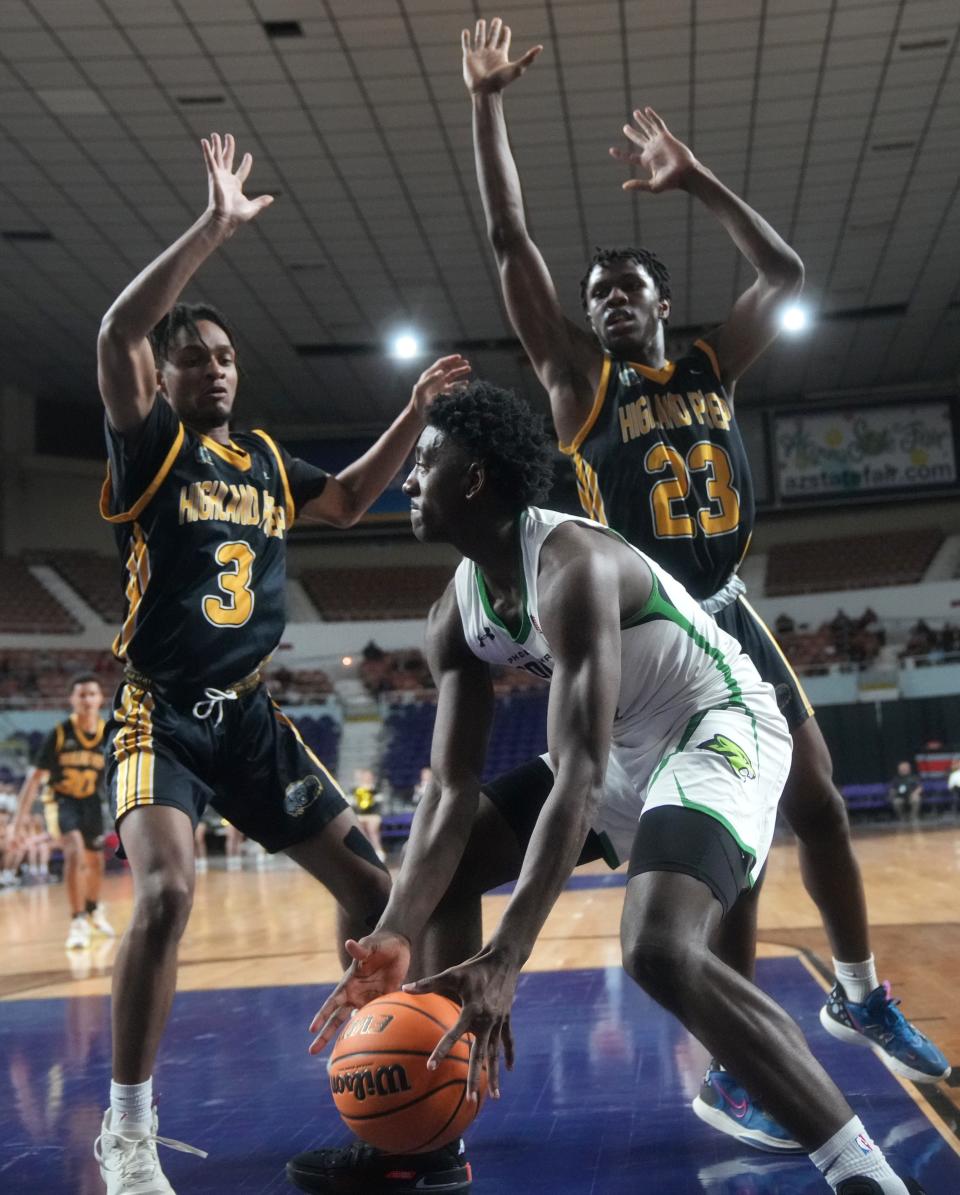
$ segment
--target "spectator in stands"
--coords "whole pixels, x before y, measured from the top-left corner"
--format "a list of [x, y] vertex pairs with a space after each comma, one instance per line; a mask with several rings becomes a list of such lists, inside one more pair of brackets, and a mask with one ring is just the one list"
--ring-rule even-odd
[[888, 796], [897, 817], [902, 820], [905, 810], [908, 804], [912, 820], [919, 820], [923, 791], [922, 783], [909, 761], [901, 761], [897, 766], [897, 773], [889, 785]]
[[419, 779], [411, 794], [411, 803], [416, 807], [426, 794], [433, 777], [432, 769], [428, 766], [421, 768]]
[[955, 813], [960, 803], [960, 757], [956, 757], [953, 762], [951, 771], [948, 777], [947, 785], [949, 794], [951, 799], [951, 811]]
[[376, 779], [373, 770], [365, 768], [356, 770], [354, 774], [354, 785], [352, 800], [360, 827], [370, 842], [381, 861], [385, 861], [387, 855], [383, 849], [380, 833], [382, 821], [382, 797], [377, 791]]
[[796, 628], [795, 621], [785, 612], [777, 616], [774, 625], [777, 635], [783, 635], [792, 634]]
[[922, 617], [910, 630], [906, 647], [903, 655], [911, 657], [927, 656], [934, 647], [936, 642], [936, 636], [931, 628]]
[[829, 625], [833, 638], [833, 642], [837, 655], [843, 659], [849, 658], [851, 638], [854, 626], [853, 622], [843, 609], [839, 609], [836, 615]]

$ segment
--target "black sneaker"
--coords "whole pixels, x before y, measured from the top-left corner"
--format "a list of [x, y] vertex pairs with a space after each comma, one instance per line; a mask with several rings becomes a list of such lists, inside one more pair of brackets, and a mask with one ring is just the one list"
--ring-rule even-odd
[[[837, 1195], [882, 1195], [883, 1188], [873, 1178], [853, 1177], [840, 1182], [837, 1188]], [[916, 1180], [911, 1178], [904, 1178], [903, 1181], [910, 1195], [925, 1195], [924, 1190]]]
[[358, 1141], [347, 1147], [306, 1151], [297, 1155], [286, 1164], [287, 1179], [300, 1190], [328, 1195], [428, 1195], [468, 1192], [472, 1184], [471, 1166], [465, 1159], [463, 1141], [456, 1141], [440, 1149], [413, 1155], [390, 1155]]

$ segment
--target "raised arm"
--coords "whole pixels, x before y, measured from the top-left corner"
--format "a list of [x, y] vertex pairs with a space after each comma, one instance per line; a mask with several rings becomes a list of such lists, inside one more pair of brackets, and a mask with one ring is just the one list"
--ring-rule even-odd
[[489, 668], [469, 651], [464, 641], [453, 581], [430, 615], [426, 642], [428, 661], [438, 688], [438, 705], [431, 752], [432, 783], [418, 806], [399, 875], [395, 878], [389, 902], [375, 931], [366, 938], [345, 944], [355, 962], [314, 1018], [310, 1031], [318, 1033], [309, 1050], [317, 1054], [335, 1034], [354, 1009], [400, 986], [409, 967], [411, 943], [415, 942], [449, 886], [465, 849], [477, 809], [494, 703]]
[[469, 362], [457, 353], [438, 359], [422, 373], [413, 388], [410, 400], [393, 423], [364, 455], [327, 481], [321, 494], [302, 506], [299, 517], [343, 527], [353, 526], [383, 492], [402, 467], [425, 424], [427, 412], [434, 399], [463, 381], [470, 372]]
[[656, 194], [670, 190], [682, 190], [694, 196], [714, 215], [757, 274], [752, 284], [740, 295], [724, 323], [707, 337], [717, 356], [725, 386], [731, 391], [736, 381], [779, 334], [782, 307], [802, 291], [804, 275], [802, 260], [761, 215], [715, 177], [669, 129], [652, 107], [633, 112], [634, 123], [623, 128], [634, 149], [611, 148], [611, 155], [650, 172], [647, 178], [629, 179], [622, 186], [626, 190]]
[[572, 440], [589, 415], [602, 369], [602, 350], [585, 329], [565, 318], [549, 271], [527, 228], [520, 180], [509, 141], [503, 106], [503, 89], [521, 75], [543, 49], [537, 45], [513, 63], [509, 58], [511, 31], [498, 17], [487, 24], [478, 20], [473, 36], [467, 29], [462, 34], [464, 80], [472, 98], [474, 147], [477, 175], [490, 240], [498, 264], [501, 286], [509, 318], [543, 386], [549, 393], [554, 421], [561, 442]]
[[100, 389], [110, 422], [120, 432], [134, 432], [152, 409], [157, 387], [156, 368], [148, 336], [152, 328], [175, 304], [182, 291], [199, 267], [238, 227], [252, 219], [273, 201], [270, 195], [250, 200], [242, 192], [252, 166], [252, 155], [246, 153], [235, 173], [233, 167], [235, 144], [233, 136], [213, 134], [201, 142], [208, 180], [208, 205], [202, 216], [175, 242], [155, 259], [127, 286], [103, 317], [98, 338], [98, 373]]

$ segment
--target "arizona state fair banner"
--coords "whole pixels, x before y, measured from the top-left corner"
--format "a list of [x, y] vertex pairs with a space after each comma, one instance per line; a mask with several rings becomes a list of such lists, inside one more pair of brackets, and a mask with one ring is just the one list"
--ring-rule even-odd
[[784, 500], [836, 496], [853, 497], [874, 492], [948, 487], [957, 483], [955, 436], [949, 401], [938, 401], [775, 415], [774, 429], [779, 497]]

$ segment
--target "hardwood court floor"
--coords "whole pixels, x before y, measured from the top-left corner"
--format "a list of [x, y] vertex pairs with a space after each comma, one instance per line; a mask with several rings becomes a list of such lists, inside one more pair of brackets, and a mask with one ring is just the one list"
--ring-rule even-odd
[[[521, 1053], [502, 1100], [487, 1107], [468, 1140], [476, 1171], [475, 1195], [634, 1195], [819, 1195], [824, 1185], [807, 1160], [761, 1156], [706, 1128], [689, 1111], [706, 1058], [703, 1049], [629, 981], [618, 966], [617, 927], [625, 877], [596, 867], [574, 876], [552, 914], [519, 991], [513, 1024]], [[307, 1021], [340, 969], [332, 945], [332, 904], [319, 886], [293, 867], [248, 868], [241, 872], [212, 871], [199, 877], [195, 912], [183, 946], [180, 989], [158, 1067], [165, 1132], [211, 1151], [207, 1162], [165, 1152], [164, 1163], [178, 1190], [205, 1195], [283, 1195], [285, 1158], [307, 1146], [343, 1143], [344, 1130], [328, 1101], [322, 1064], [306, 1056]], [[0, 1190], [40, 1190], [46, 1195], [103, 1195], [92, 1151], [109, 1077], [109, 976], [115, 946], [109, 942], [66, 956], [64, 892], [58, 885], [0, 895]], [[818, 962], [829, 958], [816, 912], [801, 889], [793, 846], [776, 847], [762, 910], [763, 956], [757, 979], [788, 1009], [896, 1166], [920, 1178], [931, 1195], [960, 1190], [957, 1088], [918, 1089], [894, 1079], [871, 1053], [837, 1043], [819, 1027]], [[960, 961], [955, 905], [960, 867], [960, 829], [864, 836], [859, 842], [880, 964], [913, 1019], [956, 1058], [960, 1053], [960, 1007], [955, 999]], [[130, 914], [130, 877], [116, 875], [107, 885], [111, 916], [120, 929]], [[489, 926], [499, 917], [507, 897], [493, 894], [485, 903]]]
[[[881, 976], [890, 980], [909, 1017], [960, 1065], [960, 827], [858, 833], [857, 850], [866, 883], [875, 952]], [[194, 911], [181, 950], [180, 991], [296, 985], [336, 981], [341, 971], [333, 946], [333, 905], [323, 888], [290, 864], [257, 869], [248, 862], [240, 872], [215, 869], [198, 877]], [[67, 924], [63, 887], [54, 885], [0, 893], [0, 1001], [108, 994], [114, 944], [100, 941], [91, 951], [67, 953], [63, 947]], [[545, 971], [615, 966], [619, 964], [618, 923], [623, 894], [622, 879], [599, 864], [580, 870], [553, 910], [527, 969]], [[829, 967], [830, 951], [815, 908], [801, 885], [796, 849], [789, 841], [774, 845], [760, 911], [761, 958], [802, 952], [815, 973]], [[128, 874], [108, 878], [105, 895], [114, 925], [121, 931], [130, 913], [132, 887]], [[506, 905], [505, 894], [485, 898], [485, 921], [489, 931]], [[937, 1090], [955, 1106], [955, 1128], [960, 1126], [960, 1087], [943, 1086]]]

